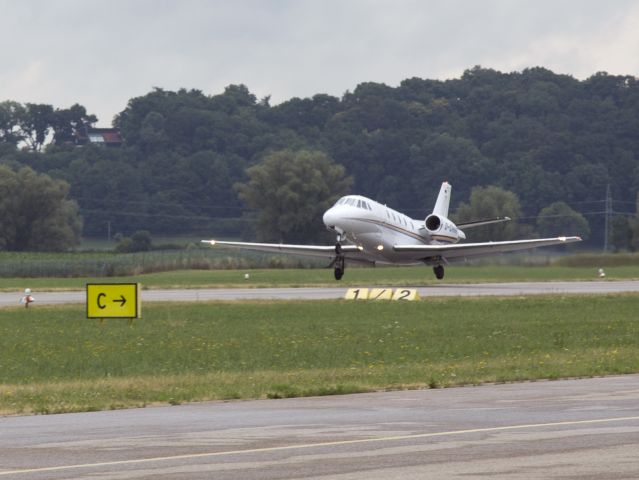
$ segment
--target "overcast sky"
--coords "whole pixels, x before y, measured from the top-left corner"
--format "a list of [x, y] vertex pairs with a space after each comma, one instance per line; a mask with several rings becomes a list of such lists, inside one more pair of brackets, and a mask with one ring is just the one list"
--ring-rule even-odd
[[445, 79], [459, 77], [463, 71], [476, 65], [506, 71], [541, 66], [582, 79], [598, 71], [639, 76], [639, 1], [625, 0], [387, 0], [101, 0], [0, 0], [0, 100], [46, 103], [62, 108], [78, 102], [99, 117], [99, 126], [109, 126], [114, 115], [124, 109], [128, 100], [160, 86], [165, 89], [196, 88], [208, 94], [220, 94], [226, 85], [243, 83], [259, 98], [270, 95], [272, 105], [291, 98], [326, 93], [338, 96], [367, 80], [395, 86], [408, 77]]

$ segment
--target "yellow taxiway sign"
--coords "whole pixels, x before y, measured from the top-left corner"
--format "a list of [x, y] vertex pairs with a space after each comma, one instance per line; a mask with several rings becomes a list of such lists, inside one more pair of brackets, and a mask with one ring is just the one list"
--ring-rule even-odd
[[141, 318], [141, 300], [139, 294], [140, 284], [134, 283], [112, 283], [108, 284], [86, 284], [86, 293], [87, 318]]

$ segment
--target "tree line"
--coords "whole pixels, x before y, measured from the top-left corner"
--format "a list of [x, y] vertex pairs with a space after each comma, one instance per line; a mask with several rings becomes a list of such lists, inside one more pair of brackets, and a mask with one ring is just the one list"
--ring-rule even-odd
[[[479, 213], [471, 198], [494, 193], [490, 186], [516, 195], [518, 224], [501, 235], [544, 233], [563, 226], [580, 229], [592, 247], [602, 245], [606, 189], [609, 184], [613, 195], [613, 245], [620, 249], [639, 248], [636, 206], [639, 183], [639, 81], [634, 77], [597, 73], [583, 81], [539, 67], [508, 73], [475, 66], [454, 80], [405, 79], [396, 88], [368, 81], [339, 97], [322, 94], [271, 105], [269, 97], [258, 99], [245, 85], [230, 85], [220, 94], [208, 95], [199, 90], [169, 91], [157, 88], [131, 100], [112, 122], [125, 140], [123, 147], [74, 146], [73, 138], [77, 131], [98, 121], [80, 105], [64, 109], [6, 101], [0, 104], [0, 162], [17, 171], [25, 167], [69, 183], [68, 198], [78, 203], [86, 236], [106, 235], [107, 228], [126, 235], [141, 229], [156, 233], [196, 232], [288, 241], [317, 240], [323, 228], [309, 203], [329, 203], [345, 192], [366, 195], [419, 219], [431, 209], [442, 181], [447, 179], [453, 186], [452, 210], [460, 216]], [[265, 199], [250, 193], [256, 177], [273, 170], [274, 156], [291, 169], [279, 172], [280, 201], [291, 206], [290, 230], [264, 217]], [[299, 203], [299, 195], [308, 195], [309, 206]], [[336, 167], [344, 169], [340, 177], [331, 177]]]

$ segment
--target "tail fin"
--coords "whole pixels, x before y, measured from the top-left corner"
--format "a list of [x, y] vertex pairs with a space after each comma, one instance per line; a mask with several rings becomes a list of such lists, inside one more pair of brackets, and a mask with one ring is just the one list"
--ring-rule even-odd
[[452, 186], [447, 182], [443, 182], [434, 208], [432, 213], [446, 218], [448, 217], [449, 206]]

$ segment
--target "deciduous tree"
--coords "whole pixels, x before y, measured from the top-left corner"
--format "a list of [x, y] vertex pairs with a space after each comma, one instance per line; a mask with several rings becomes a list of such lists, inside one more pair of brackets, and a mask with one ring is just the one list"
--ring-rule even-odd
[[457, 223], [502, 217], [509, 217], [514, 220], [508, 222], [477, 227], [465, 232], [470, 240], [474, 242], [505, 240], [513, 239], [530, 233], [530, 229], [525, 226], [520, 226], [517, 221], [521, 214], [521, 209], [518, 197], [514, 193], [495, 186], [477, 187], [472, 190], [469, 204], [461, 203], [456, 211], [454, 218]]
[[8, 143], [16, 147], [22, 139], [19, 123], [21, 118], [24, 116], [25, 109], [20, 103], [12, 101], [5, 101], [0, 103], [0, 142]]
[[580, 236], [585, 239], [589, 237], [590, 231], [588, 223], [584, 216], [579, 213], [563, 202], [556, 202], [541, 210], [537, 218], [537, 228], [540, 235], [544, 237], [563, 235], [571, 236], [576, 235]]
[[82, 221], [78, 214], [77, 203], [68, 199], [69, 185], [61, 180], [55, 180], [44, 174], [39, 174], [29, 168], [23, 168], [16, 172], [6, 166], [0, 166], [0, 249], [15, 251], [47, 251], [66, 250], [78, 244], [82, 228]]
[[31, 150], [37, 152], [41, 150], [47, 140], [52, 128], [54, 121], [54, 110], [52, 106], [47, 104], [40, 104], [26, 103], [25, 110], [19, 119], [19, 123], [22, 139]]
[[351, 177], [346, 177], [344, 167], [333, 162], [325, 153], [317, 151], [296, 151], [285, 150], [271, 153], [259, 164], [255, 165], [247, 170], [249, 182], [235, 185], [240, 197], [248, 207], [259, 210], [259, 216], [256, 230], [260, 239], [266, 241], [305, 242], [319, 239], [317, 235], [323, 231], [321, 216], [328, 207], [347, 191], [352, 182]]

